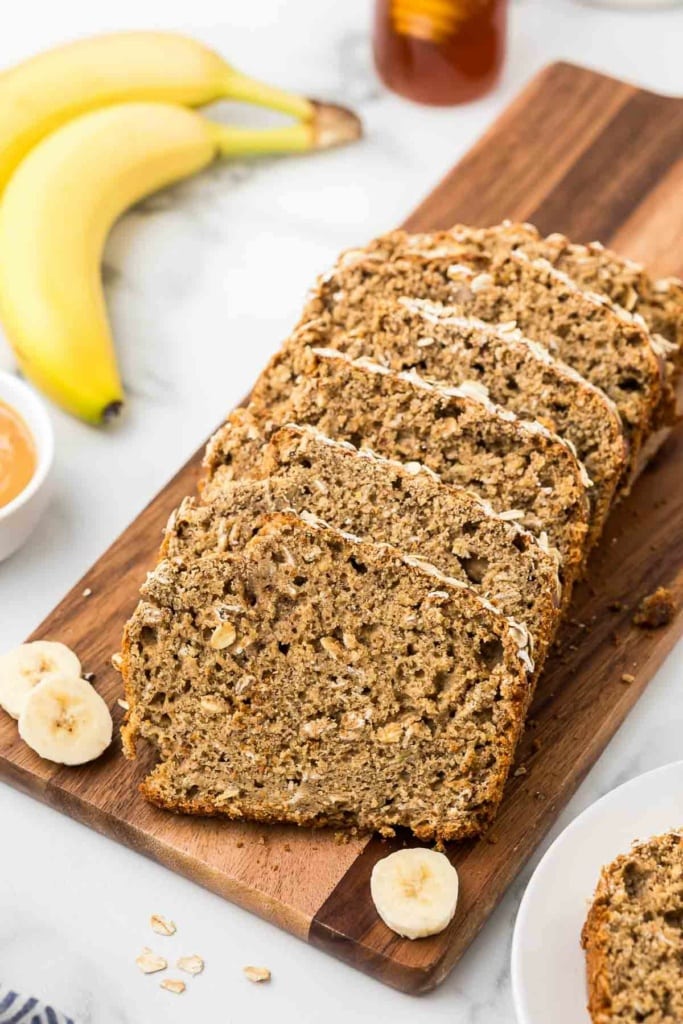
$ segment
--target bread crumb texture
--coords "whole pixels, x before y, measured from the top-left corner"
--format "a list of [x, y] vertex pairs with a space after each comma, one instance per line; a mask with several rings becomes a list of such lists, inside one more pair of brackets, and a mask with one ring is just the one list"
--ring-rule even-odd
[[644, 629], [656, 629], [669, 625], [676, 614], [676, 605], [674, 597], [671, 591], [664, 587], [660, 587], [652, 593], [641, 600], [633, 617], [634, 624]]

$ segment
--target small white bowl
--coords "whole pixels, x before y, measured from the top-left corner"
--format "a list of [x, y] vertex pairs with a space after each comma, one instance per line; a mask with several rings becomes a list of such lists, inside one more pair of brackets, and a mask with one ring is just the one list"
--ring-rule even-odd
[[36, 447], [37, 463], [33, 476], [24, 489], [10, 502], [0, 508], [0, 561], [7, 558], [23, 545], [36, 526], [49, 501], [49, 482], [54, 456], [54, 432], [45, 407], [34, 391], [26, 384], [11, 374], [0, 372], [0, 401], [14, 408], [24, 420], [33, 438]]

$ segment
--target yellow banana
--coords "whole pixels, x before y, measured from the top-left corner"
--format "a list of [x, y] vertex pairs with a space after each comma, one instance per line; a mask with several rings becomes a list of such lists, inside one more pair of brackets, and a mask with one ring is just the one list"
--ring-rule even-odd
[[160, 101], [189, 106], [200, 106], [219, 99], [234, 99], [270, 107], [302, 120], [314, 118], [315, 104], [310, 100], [266, 85], [237, 72], [217, 54], [195, 40], [171, 33], [145, 32], [127, 32], [110, 34], [76, 41], [32, 58], [0, 75], [0, 192], [4, 188], [11, 174], [25, 154], [42, 138], [73, 117], [106, 105], [136, 100]]
[[100, 264], [103, 246], [112, 224], [128, 206], [156, 190], [204, 168], [217, 157], [311, 150], [349, 141], [361, 134], [358, 120], [342, 108], [319, 107], [317, 119], [268, 130], [253, 130], [212, 123], [191, 110], [170, 104], [138, 102], [109, 106], [72, 120], [39, 143], [22, 161], [6, 188], [0, 208], [0, 319], [24, 373], [60, 406], [89, 422], [100, 423], [119, 411], [123, 399], [101, 283]]

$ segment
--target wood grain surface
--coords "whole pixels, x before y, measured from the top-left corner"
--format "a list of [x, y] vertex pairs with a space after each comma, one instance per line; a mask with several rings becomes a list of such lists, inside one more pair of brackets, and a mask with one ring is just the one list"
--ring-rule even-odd
[[[630, 496], [612, 515], [604, 538], [592, 560], [588, 581], [577, 590], [569, 623], [541, 681], [517, 761], [523, 770], [510, 780], [499, 818], [486, 840], [452, 845], [448, 852], [461, 877], [461, 900], [453, 923], [443, 935], [410, 943], [395, 936], [378, 919], [369, 897], [368, 880], [374, 861], [406, 841], [404, 836], [390, 842], [362, 837], [340, 844], [332, 833], [181, 818], [146, 805], [136, 788], [148, 765], [124, 761], [118, 741], [100, 761], [81, 769], [61, 768], [41, 761], [18, 740], [15, 725], [4, 715], [0, 721], [0, 776], [19, 788], [394, 986], [414, 994], [435, 987], [452, 968], [638, 698], [683, 629], [683, 615], [665, 630], [646, 632], [631, 626], [632, 608], [639, 598], [662, 583], [683, 599], [683, 431], [671, 435]], [[683, 100], [659, 97], [583, 69], [558, 63], [544, 70], [406, 222], [413, 231], [447, 227], [457, 221], [486, 224], [508, 217], [532, 220], [545, 232], [562, 231], [582, 242], [598, 237], [663, 274], [683, 272]], [[171, 509], [194, 488], [200, 457], [199, 452], [151, 503], [34, 633], [33, 638], [56, 638], [74, 647], [119, 721], [120, 680], [109, 663], [146, 571], [154, 562], [163, 526]], [[624, 672], [635, 677], [630, 686], [621, 681]]]

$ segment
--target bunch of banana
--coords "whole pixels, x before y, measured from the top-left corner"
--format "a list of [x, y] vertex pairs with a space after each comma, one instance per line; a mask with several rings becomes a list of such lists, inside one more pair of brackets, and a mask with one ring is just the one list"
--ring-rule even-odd
[[[59, 405], [90, 423], [101, 423], [119, 411], [123, 398], [100, 277], [101, 252], [112, 224], [128, 207], [154, 191], [201, 170], [217, 158], [315, 150], [355, 141], [361, 134], [360, 122], [350, 111], [281, 91], [242, 75], [201, 44], [174, 34], [122, 33], [81, 41], [41, 55], [0, 76], [0, 319], [23, 372]], [[253, 102], [291, 115], [297, 120], [281, 128], [254, 130], [209, 122], [189, 108], [224, 98]]]

